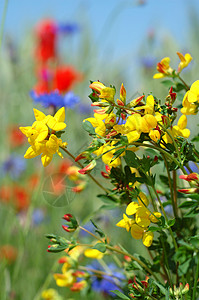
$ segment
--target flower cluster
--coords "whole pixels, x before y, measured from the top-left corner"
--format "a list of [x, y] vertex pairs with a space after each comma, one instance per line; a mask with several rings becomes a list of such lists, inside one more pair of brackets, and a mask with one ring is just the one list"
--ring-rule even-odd
[[152, 77], [156, 79], [157, 79], [165, 77], [174, 77], [179, 74], [182, 70], [188, 66], [192, 60], [191, 54], [187, 53], [184, 55], [179, 52], [177, 52], [177, 54], [180, 60], [180, 62], [178, 66], [177, 72], [173, 69], [170, 66], [170, 58], [168, 57], [163, 58], [157, 65], [157, 69], [158, 73], [157, 73]]
[[157, 223], [159, 218], [161, 217], [161, 213], [157, 212], [155, 212], [151, 213], [150, 210], [146, 207], [150, 204], [146, 196], [143, 192], [140, 192], [138, 196], [138, 203], [136, 202], [132, 202], [127, 206], [126, 210], [126, 214], [130, 216], [134, 216], [134, 219], [127, 217], [124, 213], [123, 215], [123, 219], [116, 224], [119, 227], [125, 228], [127, 231], [131, 230], [131, 234], [133, 238], [138, 239], [142, 239], [143, 243], [146, 247], [150, 247], [152, 243], [153, 239], [153, 232], [151, 232], [149, 226], [151, 222], [156, 223]]
[[34, 113], [36, 121], [30, 126], [24, 127], [20, 127], [21, 132], [28, 138], [28, 141], [31, 146], [29, 147], [24, 156], [24, 157], [29, 159], [37, 156], [41, 154], [41, 160], [44, 167], [46, 167], [51, 161], [54, 154], [56, 153], [63, 158], [63, 156], [59, 150], [59, 147], [66, 147], [67, 143], [63, 143], [61, 139], [56, 135], [59, 135], [59, 132], [63, 130], [66, 126], [64, 122], [65, 118], [65, 109], [61, 107], [54, 116], [48, 115], [47, 116], [43, 113], [35, 109], [34, 108]]

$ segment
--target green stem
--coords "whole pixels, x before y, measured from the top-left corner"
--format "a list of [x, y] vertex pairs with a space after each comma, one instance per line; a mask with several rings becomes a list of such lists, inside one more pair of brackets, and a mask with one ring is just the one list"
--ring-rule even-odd
[[186, 88], [187, 91], [191, 89], [190, 88], [178, 73], [177, 77], [179, 78]]
[[158, 211], [157, 205], [155, 200], [154, 199], [150, 189], [148, 185], [146, 184], [145, 184], [147, 188], [148, 192], [149, 193], [152, 204], [155, 211]]
[[173, 287], [173, 285], [170, 272], [169, 270], [169, 266], [168, 262], [167, 253], [165, 247], [164, 241], [161, 237], [161, 240], [163, 248], [165, 260], [165, 265], [166, 263], [167, 271], [165, 268], [165, 274], [166, 272], [169, 283], [170, 287], [174, 288]]
[[196, 300], [197, 285], [199, 276], [199, 255], [197, 255], [197, 260], [198, 258], [197, 265], [195, 275], [194, 284], [193, 291], [192, 300]]
[[2, 18], [0, 30], [0, 49], [1, 49], [3, 37], [5, 23], [7, 11], [8, 4], [8, 0], [5, 0], [4, 5], [3, 13]]
[[[87, 175], [102, 189], [107, 193], [109, 193], [109, 191], [100, 184], [89, 172]], [[75, 161], [75, 157], [65, 148], [63, 147], [59, 147], [65, 152]], [[77, 164], [82, 168], [84, 167], [78, 160]]]
[[[153, 190], [156, 195], [158, 201], [164, 216], [167, 223], [168, 225], [168, 219], [163, 206], [161, 202], [160, 198], [153, 184], [152, 186]], [[170, 227], [168, 227], [168, 229], [171, 235], [171, 237], [173, 241], [176, 252], [178, 249], [177, 243], [174, 236], [172, 231]]]
[[173, 202], [174, 214], [175, 218], [178, 218], [178, 213], [177, 198], [177, 183], [176, 170], [173, 170], [173, 198], [174, 204]]
[[[174, 186], [173, 188], [172, 183], [170, 173], [168, 166], [167, 161], [164, 155], [162, 155], [162, 157], [164, 161], [167, 172], [169, 185], [170, 189], [171, 198], [174, 214], [175, 218], [179, 217], [178, 216], [177, 213], [177, 209], [174, 198], [174, 192], [175, 194], [177, 191], [175, 192], [175, 190], [173, 190]], [[175, 184], [175, 189], [176, 187], [176, 182]]]

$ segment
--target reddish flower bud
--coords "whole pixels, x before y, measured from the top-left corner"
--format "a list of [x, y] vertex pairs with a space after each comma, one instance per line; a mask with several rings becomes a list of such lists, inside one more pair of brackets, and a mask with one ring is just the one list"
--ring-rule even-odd
[[199, 193], [199, 189], [197, 188], [188, 188], [186, 189], [180, 189], [177, 191], [185, 194], [190, 194]]
[[[123, 85], [122, 83], [120, 90], [120, 98], [123, 104], [123, 106], [126, 100], [126, 90]], [[120, 105], [119, 103], [118, 105]]]
[[124, 103], [119, 99], [117, 99], [117, 104], [120, 106], [124, 106]]
[[188, 175], [180, 175], [179, 178], [182, 179], [183, 179], [189, 182], [192, 181], [198, 181], [199, 179], [199, 174], [195, 173], [191, 173]]
[[87, 153], [86, 151], [81, 153], [75, 158], [75, 162], [76, 162], [82, 159], [89, 159], [90, 156], [88, 152]]
[[168, 117], [165, 115], [164, 115], [160, 118], [162, 118], [162, 121], [165, 126], [169, 126], [170, 125], [170, 121]]
[[102, 171], [101, 170], [101, 174], [104, 178], [109, 179], [110, 178], [108, 174], [106, 172]]
[[65, 231], [71, 233], [69, 232], [73, 232], [77, 229], [75, 228], [71, 228], [67, 226], [63, 225], [62, 226], [62, 227]]
[[123, 113], [121, 113], [121, 116], [123, 120], [126, 120], [126, 115]]
[[79, 173], [84, 175], [85, 174], [89, 173], [96, 165], [96, 161], [94, 160], [90, 162], [87, 166], [82, 169], [78, 170]]
[[68, 222], [70, 222], [72, 217], [72, 215], [70, 214], [65, 214], [64, 217], [61, 218], [65, 220]]

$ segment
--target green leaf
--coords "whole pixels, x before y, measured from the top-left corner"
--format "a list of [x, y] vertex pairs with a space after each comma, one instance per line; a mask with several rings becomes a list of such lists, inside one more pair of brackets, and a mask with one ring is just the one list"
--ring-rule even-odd
[[111, 290], [109, 291], [115, 294], [121, 298], [119, 299], [129, 300], [131, 299], [119, 291], [117, 290]]
[[99, 234], [101, 238], [102, 237], [105, 237], [105, 235], [103, 231], [96, 225], [92, 219], [90, 219], [91, 222], [96, 229], [95, 232]]
[[90, 134], [92, 135], [95, 134], [95, 130], [91, 123], [88, 121], [84, 121], [82, 125], [85, 131], [86, 131]]
[[174, 219], [172, 219], [168, 221], [168, 226], [171, 227], [175, 224], [176, 220]]
[[157, 231], [161, 231], [162, 229], [162, 227], [158, 227], [152, 226], [150, 227], [149, 227], [147, 231], [156, 232]]
[[194, 207], [198, 206], [198, 202], [196, 201], [186, 201], [182, 203], [179, 205], [179, 208], [187, 208]]
[[98, 243], [92, 248], [95, 249], [96, 249], [101, 252], [104, 253], [106, 252], [106, 245], [103, 243]]
[[140, 166], [139, 160], [137, 156], [136, 156], [134, 152], [127, 150], [125, 155], [124, 158], [126, 163], [129, 167], [133, 167], [136, 168]]
[[199, 194], [195, 194], [197, 193], [189, 195], [187, 196], [192, 199], [199, 200]]
[[160, 82], [165, 86], [169, 88], [172, 86], [173, 86], [173, 81], [169, 80], [164, 80]]

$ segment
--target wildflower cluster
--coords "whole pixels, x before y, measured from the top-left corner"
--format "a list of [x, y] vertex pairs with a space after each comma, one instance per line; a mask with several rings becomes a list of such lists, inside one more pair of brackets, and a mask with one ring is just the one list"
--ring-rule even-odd
[[60, 108], [62, 109], [58, 110], [54, 116], [48, 115], [47, 116], [43, 113], [35, 109], [34, 108], [34, 113], [36, 121], [30, 126], [24, 127], [20, 127], [21, 132], [28, 138], [28, 141], [31, 146], [29, 147], [24, 156], [24, 157], [28, 159], [33, 158], [41, 154], [41, 160], [44, 167], [45, 167], [52, 161], [53, 154], [57, 153], [62, 159], [63, 157], [60, 151], [59, 152], [59, 147], [66, 147], [67, 143], [63, 143], [61, 139], [57, 135], [67, 126], [64, 122], [65, 118], [65, 108]]
[[132, 202], [127, 206], [126, 210], [126, 214], [132, 216], [132, 214], [135, 218], [133, 219], [129, 218], [124, 214], [123, 213], [123, 218], [119, 223], [118, 221], [117, 226], [124, 228], [126, 228], [127, 231], [131, 230], [131, 234], [133, 238], [138, 239], [143, 239], [143, 244], [148, 247], [150, 247], [152, 243], [153, 237], [153, 232], [151, 232], [148, 228], [151, 222], [156, 223], [158, 222], [158, 218], [160, 218], [162, 213], [156, 212], [151, 213], [149, 209], [147, 207], [149, 203], [149, 202], [146, 196], [143, 192], [140, 192], [138, 196], [138, 203], [136, 202]]
[[[93, 91], [89, 96], [92, 102], [91, 106], [95, 108], [93, 117], [86, 118], [83, 122], [83, 127], [90, 135], [91, 141], [88, 147], [75, 158], [72, 154], [65, 149], [66, 143], [61, 142], [60, 135], [66, 126], [64, 122], [64, 108], [60, 109], [54, 116], [43, 114], [35, 109], [35, 116], [36, 120], [31, 127], [22, 127], [21, 131], [26, 135], [31, 146], [26, 152], [25, 157], [30, 158], [41, 154], [42, 162], [44, 166], [48, 165], [56, 152], [61, 156], [59, 148], [64, 149], [67, 154], [74, 158], [81, 168], [77, 170], [81, 177], [87, 174], [104, 192], [97, 196], [105, 203], [101, 209], [105, 210], [124, 209], [123, 219], [115, 221], [116, 225], [129, 231], [134, 239], [141, 240], [151, 254], [144, 257], [140, 254], [131, 254], [122, 244], [117, 245], [101, 228], [92, 221], [94, 232], [88, 230], [70, 213], [65, 214], [63, 218], [67, 222], [61, 226], [68, 234], [73, 234], [71, 240], [52, 234], [46, 236], [52, 241], [48, 248], [48, 252], [57, 252], [66, 251], [68, 258], [62, 258], [63, 265], [61, 273], [56, 273], [54, 277], [58, 286], [66, 287], [81, 293], [89, 293], [89, 289], [93, 283], [92, 277], [101, 276], [102, 281], [111, 281], [115, 286], [107, 292], [111, 298], [114, 294], [123, 299], [181, 299], [188, 294], [195, 300], [198, 289], [199, 266], [198, 261], [198, 226], [196, 220], [198, 212], [198, 200], [199, 178], [198, 171], [194, 172], [192, 164], [198, 166], [199, 156], [193, 141], [198, 141], [198, 136], [189, 142], [190, 131], [187, 124], [187, 114], [196, 114], [198, 110], [198, 81], [194, 82], [191, 87], [185, 83], [180, 74], [183, 69], [192, 61], [190, 54], [183, 55], [177, 52], [180, 62], [177, 71], [169, 66], [170, 58], [164, 58], [157, 66], [158, 73], [155, 78], [169, 77], [173, 80], [165, 94], [165, 98], [161, 100], [151, 94], [147, 95], [143, 94], [134, 99], [128, 99], [126, 90], [122, 83], [118, 96], [115, 86], [107, 86], [99, 81], [91, 82], [90, 87]], [[119, 277], [107, 267], [116, 253], [120, 255], [119, 265], [123, 275]], [[100, 170], [103, 177], [107, 183], [106, 188], [100, 183], [97, 176], [93, 177], [91, 172], [98, 165], [101, 160], [105, 166], [105, 170]], [[83, 258], [96, 260], [102, 266], [103, 271], [87, 265], [79, 265]], [[82, 230], [96, 240], [86, 240], [86, 243], [80, 243]], [[178, 98], [179, 93], [183, 94], [184, 98], [181, 104]], [[76, 249], [79, 253], [75, 259], [71, 255]], [[188, 186], [181, 187], [182, 178]], [[47, 299], [48, 290], [42, 296]], [[79, 160], [84, 160], [83, 165]], [[193, 287], [190, 291], [189, 286]]]

